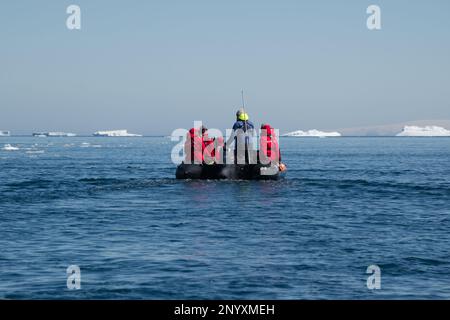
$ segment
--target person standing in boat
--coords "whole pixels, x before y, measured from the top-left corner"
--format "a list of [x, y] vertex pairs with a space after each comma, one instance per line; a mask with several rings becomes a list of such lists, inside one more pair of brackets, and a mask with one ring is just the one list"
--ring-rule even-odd
[[236, 113], [236, 120], [233, 126], [233, 134], [227, 142], [227, 146], [231, 145], [233, 141], [235, 145], [234, 150], [234, 159], [235, 163], [240, 164], [256, 163], [256, 155], [252, 151], [253, 149], [251, 139], [254, 133], [254, 127], [253, 123], [249, 120], [249, 116], [242, 107]]
[[254, 127], [253, 123], [249, 120], [249, 116], [242, 107], [241, 109], [240, 108], [236, 113], [236, 121], [233, 126], [233, 130], [235, 131], [239, 129], [241, 129], [244, 131], [254, 129]]

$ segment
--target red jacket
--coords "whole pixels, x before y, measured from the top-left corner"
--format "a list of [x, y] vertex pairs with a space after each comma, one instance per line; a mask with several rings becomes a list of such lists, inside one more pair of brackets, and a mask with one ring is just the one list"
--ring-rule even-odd
[[201, 131], [202, 130], [191, 128], [188, 133], [185, 144], [185, 163], [192, 164], [203, 164], [203, 152], [205, 148], [205, 145]]
[[211, 160], [217, 163], [220, 163], [219, 159], [221, 159], [222, 155], [222, 151], [224, 144], [224, 139], [221, 137], [214, 139], [208, 137], [207, 132], [202, 135], [200, 130], [192, 128], [187, 135], [187, 138], [185, 144], [185, 163], [194, 164], [202, 164], [205, 160], [205, 155], [209, 163]]
[[205, 161], [209, 163], [210, 161], [214, 161], [214, 156], [215, 152], [214, 147], [214, 139], [210, 139], [207, 134], [206, 132], [203, 136], [204, 149], [203, 150], [203, 159], [204, 163]]
[[203, 136], [203, 140], [205, 148], [203, 152], [203, 157], [204, 155], [203, 161], [208, 163], [209, 164], [213, 163], [211, 162], [218, 163], [222, 163], [223, 159], [222, 160], [223, 152], [222, 152], [224, 145], [224, 141], [223, 137], [213, 138], [209, 138], [206, 132]]
[[277, 162], [281, 161], [281, 157], [280, 153], [279, 144], [276, 137], [274, 127], [273, 129], [270, 125], [266, 125], [261, 128], [262, 130], [260, 140], [260, 156], [273, 162]]

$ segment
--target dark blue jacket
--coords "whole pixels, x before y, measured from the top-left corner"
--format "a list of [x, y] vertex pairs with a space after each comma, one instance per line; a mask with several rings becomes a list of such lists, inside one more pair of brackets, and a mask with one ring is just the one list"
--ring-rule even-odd
[[239, 120], [238, 121], [237, 120], [233, 126], [233, 130], [235, 131], [239, 129], [242, 129], [245, 133], [246, 131], [246, 129], [254, 129], [254, 126], [252, 122], [247, 120], [245, 125], [245, 121]]
[[[254, 129], [254, 126], [252, 122], [251, 121], [247, 121], [237, 120], [233, 126], [233, 130], [235, 131], [240, 129], [244, 131], [242, 132], [247, 132], [247, 130], [250, 130]], [[247, 149], [249, 145], [250, 141], [249, 136], [245, 137], [245, 147]], [[235, 146], [235, 150], [237, 150], [237, 136], [234, 137]], [[240, 143], [244, 143], [244, 140], [240, 140]], [[244, 138], [244, 137], [241, 137], [241, 139]]]

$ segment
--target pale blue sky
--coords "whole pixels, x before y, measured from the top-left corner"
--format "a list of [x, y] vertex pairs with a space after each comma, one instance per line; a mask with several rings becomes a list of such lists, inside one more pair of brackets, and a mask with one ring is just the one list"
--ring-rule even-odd
[[[313, 1], [287, 0], [158, 1], [17, 0], [0, 2], [0, 129], [24, 134], [36, 130], [61, 130], [88, 134], [96, 130], [126, 128], [133, 132], [148, 134], [166, 134], [179, 127], [191, 127], [194, 120], [204, 120], [208, 126], [223, 129], [232, 125], [235, 111], [240, 106], [240, 89], [245, 88], [249, 113], [255, 123], [270, 122], [283, 132], [299, 129], [332, 129], [426, 119], [450, 119], [450, 1], [364, 0], [317, 0]], [[66, 28], [66, 6], [77, 3], [82, 9], [82, 31], [71, 31]], [[375, 3], [382, 8], [382, 31], [369, 31], [366, 27], [366, 7]]]

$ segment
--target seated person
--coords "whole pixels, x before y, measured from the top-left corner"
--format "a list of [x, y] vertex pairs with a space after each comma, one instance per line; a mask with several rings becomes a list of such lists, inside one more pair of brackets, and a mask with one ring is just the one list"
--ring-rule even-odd
[[205, 148], [205, 144], [204, 142], [203, 135], [207, 129], [207, 128], [203, 126], [200, 128], [191, 128], [188, 133], [187, 136], [184, 148], [185, 154], [185, 164], [203, 164], [203, 152]]
[[272, 163], [278, 165], [281, 161], [281, 155], [278, 141], [275, 132], [274, 128], [267, 124], [263, 124], [261, 127], [260, 143], [259, 156], [260, 162], [263, 164], [268, 164]]

